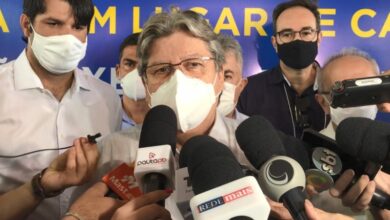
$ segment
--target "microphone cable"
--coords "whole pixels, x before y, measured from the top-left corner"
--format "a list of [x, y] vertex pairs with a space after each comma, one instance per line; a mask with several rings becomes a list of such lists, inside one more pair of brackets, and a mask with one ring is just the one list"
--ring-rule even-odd
[[[0, 155], [0, 158], [7, 159], [9, 159], [21, 157], [32, 154], [45, 151], [49, 151], [62, 150], [67, 149], [73, 147], [73, 146], [74, 145], [60, 148], [51, 148], [41, 149], [17, 155]], [[101, 137], [101, 133], [98, 133], [94, 135], [87, 135], [88, 142], [94, 144], [98, 143], [96, 141], [97, 138]]]

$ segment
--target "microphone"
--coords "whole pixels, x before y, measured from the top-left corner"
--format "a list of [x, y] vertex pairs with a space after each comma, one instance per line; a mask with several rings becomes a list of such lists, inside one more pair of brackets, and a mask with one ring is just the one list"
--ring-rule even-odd
[[352, 79], [340, 81], [337, 81], [331, 90], [331, 107], [351, 107], [384, 103], [390, 101], [390, 93], [388, 92], [390, 89], [390, 75], [382, 75], [380, 76], [368, 77], [364, 78]]
[[228, 147], [220, 143], [211, 137], [203, 135], [194, 137], [187, 141], [182, 148], [179, 159], [179, 163], [181, 167], [187, 166], [193, 189], [195, 196], [190, 201], [190, 206], [195, 220], [224, 219], [257, 219], [262, 220], [268, 219], [270, 211], [270, 207], [259, 186], [255, 178], [251, 176], [244, 177], [241, 167]]
[[[378, 121], [374, 121], [366, 118], [351, 117], [344, 120], [340, 123], [336, 130], [336, 141], [338, 142], [341, 149], [350, 155], [372, 163], [380, 167], [383, 163], [385, 170], [382, 171], [389, 173], [388, 166], [390, 159], [389, 160], [390, 134], [390, 125], [387, 123]], [[390, 196], [381, 190], [376, 189], [370, 202], [370, 204], [383, 209], [390, 209]], [[370, 179], [372, 180], [375, 176], [374, 174]], [[351, 133], [353, 130], [353, 136]]]
[[267, 119], [261, 116], [252, 116], [240, 124], [236, 131], [236, 139], [248, 159], [254, 167], [260, 170], [258, 181], [265, 194], [275, 201], [282, 202], [289, 211], [293, 218], [297, 220], [304, 220], [308, 219], [305, 212], [304, 205], [305, 196], [304, 192], [305, 186], [305, 175], [302, 167], [294, 160], [288, 157], [279, 155], [286, 155], [286, 151], [280, 138], [278, 133]]
[[390, 146], [390, 124], [365, 118], [353, 117], [344, 120], [340, 123], [336, 130], [336, 140], [339, 144], [342, 150], [352, 156], [360, 158], [366, 160], [378, 163], [383, 163], [390, 160], [389, 150]]
[[[141, 131], [138, 151], [134, 171], [135, 177], [143, 193], [151, 192], [157, 190], [165, 189], [169, 188], [173, 189], [174, 187], [173, 181], [174, 173], [174, 162], [173, 153], [175, 152], [176, 144], [177, 120], [174, 111], [167, 106], [161, 105], [153, 108], [146, 114]], [[163, 205], [163, 200], [159, 205]]]
[[329, 189], [344, 171], [348, 169], [353, 169], [357, 177], [364, 174], [368, 175], [372, 179], [374, 178], [380, 168], [376, 163], [368, 162], [352, 156], [344, 152], [342, 147], [334, 140], [318, 132], [311, 129], [305, 129], [302, 139], [303, 141], [301, 144], [306, 146], [310, 154], [310, 168], [305, 170], [308, 184], [312, 185], [318, 193], [319, 192]]

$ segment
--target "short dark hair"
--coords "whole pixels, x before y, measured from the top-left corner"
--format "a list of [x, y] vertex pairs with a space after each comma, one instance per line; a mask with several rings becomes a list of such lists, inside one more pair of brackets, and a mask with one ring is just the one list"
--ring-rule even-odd
[[131, 34], [124, 39], [120, 45], [119, 50], [119, 61], [122, 58], [123, 52], [126, 47], [131, 46], [137, 46], [138, 41], [140, 33], [134, 33], [132, 34]]
[[[62, 0], [68, 2], [72, 9], [73, 15], [75, 20], [75, 24], [79, 26], [85, 26], [89, 27], [91, 21], [94, 13], [94, 6], [92, 0]], [[33, 23], [35, 19], [35, 18], [38, 14], [42, 14], [46, 12], [46, 1], [44, 0], [24, 0], [23, 3], [23, 13], [27, 15], [31, 21], [31, 23]]]
[[276, 6], [276, 7], [273, 11], [273, 28], [274, 34], [275, 36], [277, 31], [276, 26], [276, 22], [281, 13], [288, 9], [295, 7], [303, 7], [310, 11], [314, 16], [316, 20], [317, 29], [319, 32], [320, 28], [320, 15], [319, 13], [317, 4], [315, 2], [317, 1], [303, 0], [289, 0], [291, 1], [284, 2]]

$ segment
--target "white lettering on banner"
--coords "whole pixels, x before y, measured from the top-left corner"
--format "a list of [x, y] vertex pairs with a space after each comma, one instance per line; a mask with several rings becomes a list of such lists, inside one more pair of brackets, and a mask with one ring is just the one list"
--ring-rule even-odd
[[0, 64], [2, 64], [6, 63], [8, 58], [6, 57], [2, 57], [4, 58], [0, 58]]
[[[123, 93], [122, 89], [117, 89], [118, 88], [118, 84], [120, 84], [116, 77], [116, 72], [115, 67], [111, 67], [110, 70], [110, 85], [116, 90], [117, 94], [121, 95]], [[103, 75], [107, 68], [105, 67], [98, 67], [98, 68], [95, 73], [88, 67], [82, 67], [81, 69], [86, 72], [86, 73], [94, 76], [99, 79], [101, 79], [102, 75]], [[1, 64], [1, 59], [0, 62]]]

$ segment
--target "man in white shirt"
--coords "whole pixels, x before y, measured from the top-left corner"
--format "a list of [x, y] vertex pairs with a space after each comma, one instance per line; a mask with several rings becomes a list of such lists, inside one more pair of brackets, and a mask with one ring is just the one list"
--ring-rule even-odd
[[137, 69], [138, 59], [136, 55], [136, 51], [139, 33], [135, 33], [126, 37], [122, 42], [119, 48], [119, 64], [116, 65], [116, 75], [117, 79], [121, 82], [122, 90], [123, 90], [122, 103], [123, 111], [127, 114], [123, 114], [122, 125], [122, 130], [131, 126], [136, 126], [142, 124], [143, 121], [146, 114], [149, 109], [145, 99], [145, 89], [140, 76]]
[[[120, 128], [121, 116], [121, 107], [119, 97], [115, 94], [115, 90], [105, 83], [82, 71], [77, 68], [79, 62], [85, 55], [87, 43], [87, 31], [94, 12], [93, 3], [89, 0], [72, 1], [54, 0], [25, 0], [23, 4], [23, 13], [20, 19], [22, 32], [27, 41], [26, 47], [16, 60], [0, 66], [0, 135], [0, 155], [16, 155], [47, 148], [53, 148], [58, 150], [44, 151], [13, 159], [0, 159], [0, 193], [4, 193], [21, 185], [43, 169], [63, 151], [57, 149], [71, 145], [73, 140], [81, 136], [98, 133], [106, 135]], [[59, 196], [44, 200], [29, 219], [58, 219], [67, 210], [71, 187]]]
[[[316, 95], [316, 99], [323, 109], [325, 113], [330, 115], [331, 121], [328, 125], [321, 133], [335, 140], [335, 131], [339, 123], [346, 118], [351, 117], [363, 117], [375, 119], [378, 109], [376, 105], [354, 107], [350, 108], [334, 108], [330, 106], [330, 91], [332, 86], [337, 81], [342, 81], [348, 79], [377, 76], [379, 73], [379, 67], [375, 60], [366, 53], [354, 48], [348, 48], [343, 50], [339, 53], [331, 57], [325, 64], [321, 72], [317, 76], [317, 81], [319, 94]], [[331, 189], [330, 192], [326, 191], [318, 195], [313, 197], [313, 204], [327, 211], [334, 212], [338, 212], [352, 216], [356, 219], [370, 219], [369, 214], [361, 211], [366, 210], [371, 199], [376, 180], [370, 182], [366, 175], [363, 175], [355, 185], [351, 189], [347, 189], [338, 186], [345, 186], [349, 184], [349, 181], [344, 181], [345, 178], [340, 178], [335, 184], [335, 188]], [[353, 170], [346, 170], [343, 175], [353, 177]], [[385, 176], [385, 174], [379, 171], [378, 178]], [[385, 214], [386, 211], [382, 210], [380, 214]], [[378, 214], [378, 210], [375, 210], [374, 214]], [[330, 196], [339, 197], [339, 200]], [[350, 206], [355, 212], [351, 212]], [[354, 192], [352, 194], [346, 192]]]
[[[172, 13], [162, 13], [154, 15], [147, 21], [140, 36], [137, 53], [140, 59], [140, 63], [138, 68], [146, 88], [146, 101], [152, 107], [163, 104], [169, 106], [175, 113], [178, 121], [177, 142], [176, 153], [180, 154], [180, 149], [187, 140], [197, 135], [209, 135], [225, 145], [230, 149], [241, 164], [253, 170], [253, 166], [249, 162], [237, 143], [235, 136], [235, 131], [240, 122], [232, 120], [220, 114], [217, 110], [219, 96], [223, 89], [224, 78], [223, 73], [224, 53], [211, 26], [202, 16], [191, 11], [176, 11]], [[131, 164], [135, 161], [139, 143], [140, 131], [133, 126], [127, 130], [115, 133], [105, 138], [98, 144], [101, 152], [99, 167], [98, 178], [123, 162]], [[166, 202], [166, 207], [171, 213], [173, 219], [183, 219], [178, 212], [175, 202], [171, 196]], [[88, 199], [92, 204], [97, 201], [96, 197]]]
[[220, 97], [218, 106], [218, 110], [221, 114], [226, 116], [226, 117], [234, 119], [241, 122], [249, 117], [245, 115], [236, 110], [236, 106], [240, 95], [247, 83], [247, 79], [243, 78], [242, 74], [243, 68], [243, 63], [242, 50], [240, 45], [238, 41], [232, 36], [220, 34], [218, 35], [218, 39], [224, 51], [225, 61], [223, 65], [224, 75], [224, 88]]
[[[181, 146], [191, 137], [202, 134], [208, 134], [231, 149], [240, 163], [254, 169], [240, 148], [235, 138], [235, 131], [240, 122], [229, 119], [217, 112], [218, 97], [222, 93], [224, 78], [223, 73], [224, 53], [211, 27], [202, 16], [190, 11], [170, 13], [164, 13], [152, 16], [146, 24], [140, 36], [140, 43], [137, 48], [140, 61], [139, 68], [146, 90], [146, 102], [152, 107], [162, 104], [166, 105], [173, 109], [178, 119], [177, 146], [177, 151], [180, 152]], [[135, 161], [139, 144], [140, 130], [136, 125], [110, 135], [102, 139], [98, 144], [101, 156], [98, 166], [98, 178], [111, 170], [123, 162], [131, 164]], [[180, 219], [176, 213], [171, 213], [174, 219]], [[154, 30], [162, 31], [156, 35], [152, 34]], [[167, 201], [168, 206], [174, 201]]]

